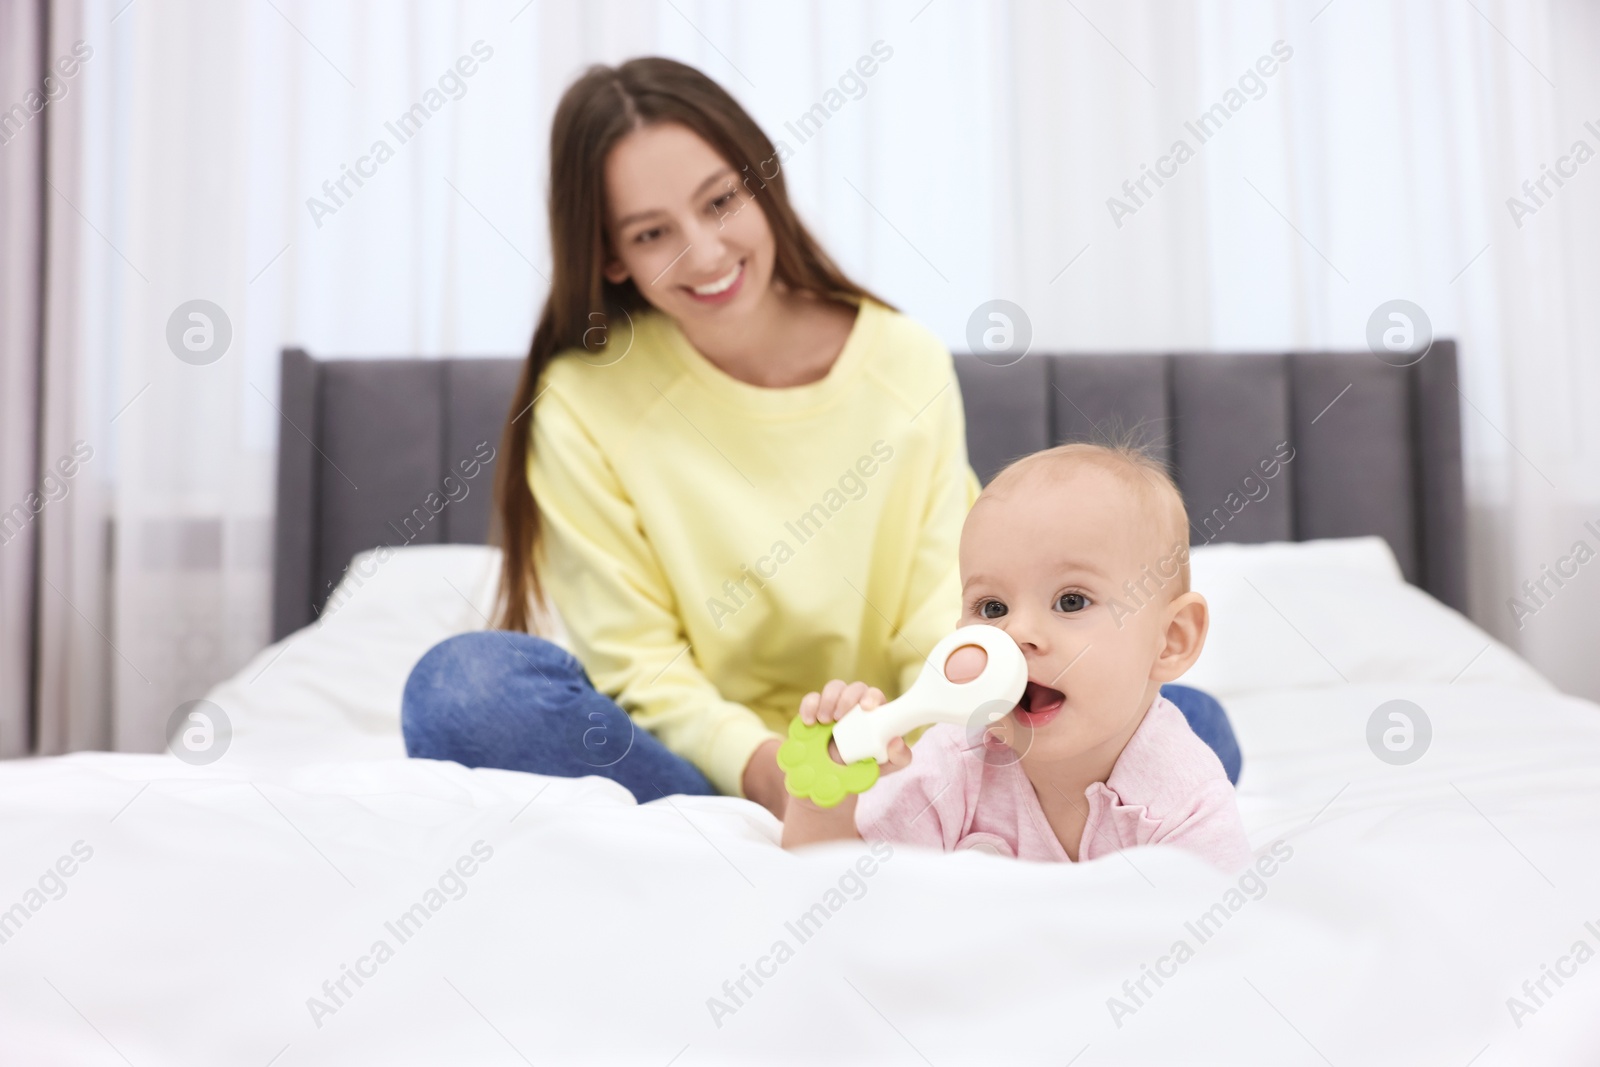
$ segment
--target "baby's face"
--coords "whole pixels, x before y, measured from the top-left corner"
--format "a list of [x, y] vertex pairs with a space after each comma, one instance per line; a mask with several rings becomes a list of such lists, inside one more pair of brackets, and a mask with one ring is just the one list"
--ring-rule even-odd
[[[1178, 564], [1187, 560], [1187, 530], [1179, 533], [1148, 494], [1119, 475], [1092, 463], [1080, 463], [1050, 472], [1030, 472], [997, 494], [980, 497], [965, 522], [959, 549], [964, 601], [961, 625], [984, 623], [1004, 629], [1025, 653], [1030, 681], [1020, 703], [992, 728], [1029, 768], [1102, 753], [1113, 761], [1159, 690], [1172, 665], [1160, 663], [1179, 591]], [[1204, 631], [1204, 605], [1200, 599], [1200, 640]]]

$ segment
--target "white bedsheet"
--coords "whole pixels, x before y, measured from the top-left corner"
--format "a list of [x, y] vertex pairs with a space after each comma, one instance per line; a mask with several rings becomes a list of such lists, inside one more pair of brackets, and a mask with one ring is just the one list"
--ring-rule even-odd
[[[0, 947], [0, 1064], [668, 1063], [1195, 1064], [1592, 1064], [1600, 1060], [1600, 958], [1575, 959], [1575, 944], [1600, 947], [1600, 707], [1560, 695], [1495, 650], [1448, 682], [1301, 680], [1294, 687], [1234, 693], [1227, 702], [1247, 760], [1239, 797], [1253, 845], [1278, 859], [1271, 875], [1242, 885], [1172, 847], [1143, 848], [1072, 866], [897, 849], [862, 874], [863, 846], [782, 852], [776, 821], [756, 805], [730, 798], [672, 798], [638, 807], [621, 787], [599, 779], [567, 780], [395, 758], [374, 748], [309, 756], [265, 739], [315, 735], [310, 717], [277, 736], [261, 722], [241, 730], [239, 750], [205, 768], [164, 756], [92, 754], [0, 764], [0, 910], [25, 905]], [[1376, 706], [1394, 698], [1415, 701], [1432, 721], [1432, 745], [1417, 763], [1391, 767], [1368, 751], [1365, 725]], [[1295, 588], [1259, 585], [1280, 611], [1304, 624]], [[418, 903], [428, 915], [404, 940], [389, 925]], [[1427, 654], [1465, 664], [1450, 637]], [[1431, 678], [1441, 665], [1416, 662], [1395, 668]], [[1335, 633], [1318, 653], [1343, 662]], [[1558, 987], [1545, 968], [1571, 971]], [[357, 987], [345, 966], [368, 971]]]

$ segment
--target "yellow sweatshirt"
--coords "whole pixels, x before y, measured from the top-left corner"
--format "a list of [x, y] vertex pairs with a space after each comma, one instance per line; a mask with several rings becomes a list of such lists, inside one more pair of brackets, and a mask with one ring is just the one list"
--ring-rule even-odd
[[634, 315], [630, 337], [614, 333], [604, 360], [574, 348], [549, 363], [536, 396], [528, 477], [544, 523], [544, 579], [576, 654], [595, 684], [673, 752], [693, 762], [724, 795], [742, 796], [742, 772], [757, 746], [785, 730], [802, 696], [833, 678], [866, 681], [893, 699], [913, 682], [933, 645], [960, 622], [957, 556], [960, 528], [980, 486], [967, 458], [963, 410], [950, 354], [927, 329], [868, 299], [831, 371], [820, 381], [790, 388], [757, 387], [728, 376], [692, 347], [672, 319], [655, 311]]

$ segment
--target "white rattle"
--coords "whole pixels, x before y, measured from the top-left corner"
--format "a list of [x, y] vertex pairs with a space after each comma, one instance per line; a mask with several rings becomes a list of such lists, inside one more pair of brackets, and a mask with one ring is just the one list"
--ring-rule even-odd
[[[998, 720], [1011, 710], [1024, 692], [1028, 678], [1025, 656], [1005, 631], [983, 623], [955, 629], [934, 647], [914, 684], [901, 696], [874, 709], [855, 708], [834, 723], [807, 724], [797, 715], [790, 723], [788, 740], [781, 746], [776, 760], [786, 773], [786, 788], [791, 795], [808, 798], [821, 807], [834, 807], [846, 794], [863, 792], [877, 782], [879, 762], [887, 761], [889, 741], [919, 727], [939, 723], [966, 725], [987, 706], [989, 721]], [[946, 664], [959, 647], [980, 646], [987, 658], [978, 677], [959, 683], [946, 677]], [[841, 765], [827, 752], [830, 736], [845, 764]]]

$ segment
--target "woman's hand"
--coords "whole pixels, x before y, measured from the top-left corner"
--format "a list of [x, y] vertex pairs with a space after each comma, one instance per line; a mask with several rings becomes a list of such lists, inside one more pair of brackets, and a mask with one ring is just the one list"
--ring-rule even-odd
[[[806, 724], [837, 722], [859, 707], [865, 713], [887, 702], [881, 691], [862, 682], [849, 683], [836, 679], [827, 683], [822, 691], [809, 693], [801, 701], [799, 715]], [[892, 773], [909, 765], [911, 761], [911, 750], [902, 737], [890, 739], [888, 746], [888, 762], [880, 764], [880, 774]], [[829, 740], [829, 754], [837, 762], [843, 764], [834, 741]]]
[[747, 763], [742, 775], [742, 786], [745, 797], [762, 805], [780, 820], [784, 819], [788, 795], [784, 782], [785, 775], [777, 763], [777, 752], [782, 743], [780, 739], [772, 738], [759, 745]]

